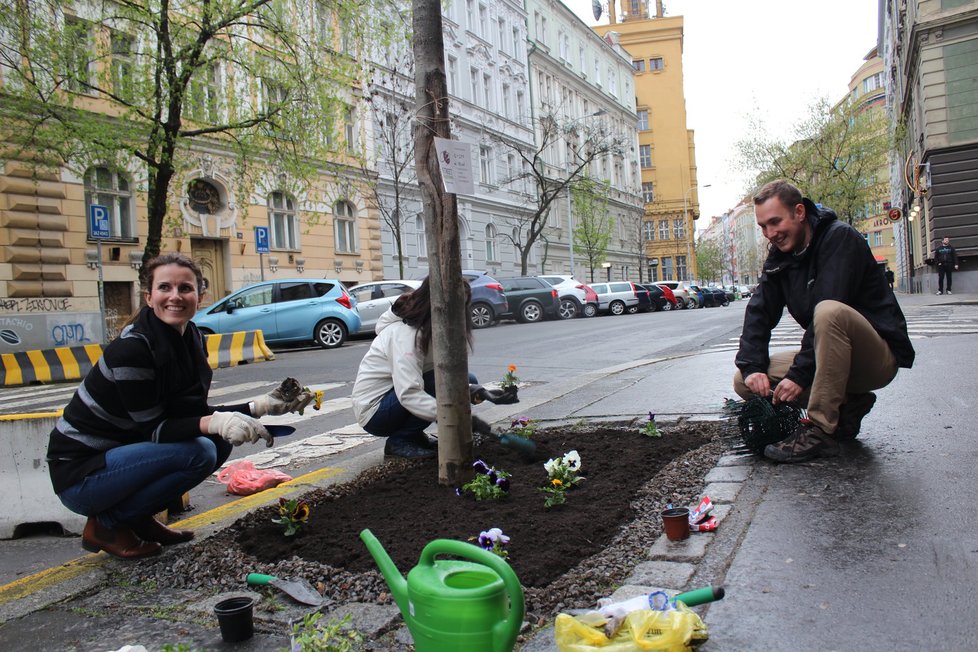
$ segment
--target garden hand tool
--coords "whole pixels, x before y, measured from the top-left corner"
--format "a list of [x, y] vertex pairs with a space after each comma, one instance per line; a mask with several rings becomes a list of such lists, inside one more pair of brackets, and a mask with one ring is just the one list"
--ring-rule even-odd
[[532, 460], [537, 458], [535, 442], [528, 438], [505, 432], [501, 433], [497, 433], [482, 419], [472, 414], [472, 430], [477, 433], [494, 437], [505, 447], [515, 451], [525, 458]]
[[295, 579], [291, 580], [281, 579], [275, 576], [256, 573], [248, 573], [246, 580], [248, 585], [255, 586], [262, 586], [269, 585], [281, 591], [298, 602], [313, 606], [321, 606], [324, 600], [322, 595], [304, 579]]
[[487, 400], [495, 404], [511, 404], [519, 402], [518, 395], [518, 390], [516, 386], [512, 386], [507, 388], [496, 390], [489, 390], [478, 384], [469, 384], [471, 400], [472, 404], [477, 404]]

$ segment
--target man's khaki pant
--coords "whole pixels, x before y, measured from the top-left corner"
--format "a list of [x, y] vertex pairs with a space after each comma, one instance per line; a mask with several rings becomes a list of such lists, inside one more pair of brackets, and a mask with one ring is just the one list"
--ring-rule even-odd
[[[803, 406], [807, 400], [808, 417], [826, 433], [834, 433], [838, 423], [840, 406], [847, 401], [847, 395], [864, 393], [887, 386], [897, 374], [898, 364], [887, 343], [863, 316], [847, 305], [833, 300], [824, 300], [817, 305], [814, 314], [814, 341], [816, 369], [812, 386], [804, 391], [799, 400]], [[771, 356], [768, 375], [772, 388], [785, 377], [798, 351], [778, 352]], [[734, 375], [734, 389], [744, 400], [754, 396], [744, 383], [739, 369]]]

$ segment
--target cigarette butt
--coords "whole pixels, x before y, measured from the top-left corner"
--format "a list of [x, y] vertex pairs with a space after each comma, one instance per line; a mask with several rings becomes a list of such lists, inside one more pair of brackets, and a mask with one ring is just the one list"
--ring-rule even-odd
[[315, 398], [315, 402], [314, 407], [317, 411], [321, 409], [324, 394], [324, 390], [316, 390], [314, 393]]

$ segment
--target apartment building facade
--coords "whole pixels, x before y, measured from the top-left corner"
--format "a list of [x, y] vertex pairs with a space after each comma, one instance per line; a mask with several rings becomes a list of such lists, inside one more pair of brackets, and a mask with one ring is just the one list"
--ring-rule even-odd
[[937, 289], [936, 269], [933, 265], [934, 252], [946, 236], [957, 250], [960, 270], [954, 274], [954, 291], [978, 292], [978, 267], [974, 266], [978, 248], [978, 105], [978, 0], [885, 0], [880, 3], [879, 47], [883, 60], [888, 116], [898, 139], [897, 152], [890, 165], [890, 204], [901, 211], [902, 219], [896, 222], [897, 275], [901, 285], [912, 292], [933, 292]]

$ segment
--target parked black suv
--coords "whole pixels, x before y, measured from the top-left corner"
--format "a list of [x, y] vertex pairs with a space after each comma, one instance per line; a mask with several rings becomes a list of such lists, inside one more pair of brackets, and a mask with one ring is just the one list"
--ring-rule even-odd
[[499, 315], [499, 319], [514, 319], [522, 323], [536, 322], [546, 319], [552, 319], [557, 316], [559, 307], [558, 292], [550, 284], [536, 277], [497, 278], [503, 288], [508, 302], [508, 311]]

